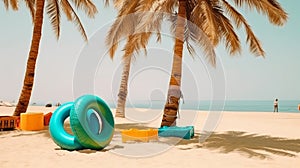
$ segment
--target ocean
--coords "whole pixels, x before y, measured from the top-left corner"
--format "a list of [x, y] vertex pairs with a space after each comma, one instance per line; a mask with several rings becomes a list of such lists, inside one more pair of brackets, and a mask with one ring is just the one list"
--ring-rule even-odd
[[[180, 105], [180, 109], [196, 110], [205, 111], [216, 111], [251, 112], [273, 112], [273, 100], [232, 100], [218, 101], [202, 100], [198, 101], [192, 100], [185, 100], [184, 103], [181, 99]], [[165, 100], [154, 100], [148, 101], [144, 100], [144, 101], [138, 100], [140, 101], [135, 101], [127, 100], [126, 107], [133, 108], [159, 109], [164, 109]], [[300, 104], [300, 100], [279, 100], [279, 112], [300, 113], [298, 109], [298, 105]], [[110, 101], [105, 102], [112, 108], [116, 108], [116, 102]], [[33, 105], [40, 106], [44, 106], [46, 103], [37, 103]]]
[[[236, 100], [214, 101], [210, 101], [206, 100], [200, 101], [189, 100], [185, 100], [184, 104], [181, 100], [180, 107], [182, 109], [198, 110], [209, 111], [229, 111], [250, 112], [273, 112], [273, 100]], [[165, 101], [159, 100], [154, 100], [150, 101], [127, 101], [126, 103], [126, 107], [133, 108], [140, 108], [163, 109], [164, 107]], [[300, 113], [298, 109], [298, 104], [300, 104], [300, 100], [279, 100], [279, 112]], [[107, 103], [111, 106], [110, 107], [114, 108], [116, 107], [115, 103]]]

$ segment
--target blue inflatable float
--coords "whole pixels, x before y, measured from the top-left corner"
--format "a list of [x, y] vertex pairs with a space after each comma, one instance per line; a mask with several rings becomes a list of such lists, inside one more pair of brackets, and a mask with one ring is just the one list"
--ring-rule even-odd
[[169, 127], [167, 126], [163, 126], [158, 129], [158, 135], [162, 137], [179, 137], [185, 139], [190, 139], [194, 137], [194, 127], [192, 126], [187, 126], [183, 127], [173, 126]]
[[[114, 130], [114, 121], [113, 116], [109, 107], [103, 100], [96, 96], [92, 95], [84, 95], [76, 100], [74, 103], [72, 102], [64, 104], [57, 108], [54, 112], [52, 116], [50, 121], [49, 128], [50, 134], [55, 143], [63, 149], [72, 150], [84, 149], [86, 148], [91, 149], [100, 150], [107, 146], [110, 142], [113, 136]], [[66, 132], [64, 128], [64, 121], [70, 116], [70, 124], [72, 131], [74, 135], [71, 135]]]
[[74, 105], [71, 110], [70, 118], [70, 122], [74, 135], [77, 137], [80, 144], [86, 148], [93, 149], [98, 149], [98, 150], [103, 148], [109, 144], [113, 136], [114, 130], [114, 121], [112, 113], [108, 106], [103, 100], [96, 96], [90, 95], [86, 95], [77, 99], [74, 103]]
[[69, 102], [58, 107], [52, 115], [51, 118], [50, 122], [49, 127], [50, 134], [55, 143], [63, 149], [72, 150], [76, 150], [81, 149], [83, 148], [75, 136], [70, 134], [65, 131], [64, 126], [64, 121], [70, 116], [70, 112], [72, 105], [73, 107], [73, 102]]

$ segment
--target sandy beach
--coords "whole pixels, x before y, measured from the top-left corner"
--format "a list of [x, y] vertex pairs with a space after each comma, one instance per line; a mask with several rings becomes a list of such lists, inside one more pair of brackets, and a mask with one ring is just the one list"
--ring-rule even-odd
[[[0, 158], [0, 167], [67, 167], [152, 167], [223, 167], [235, 167], [239, 168], [244, 167], [264, 167], [280, 168], [284, 167], [295, 168], [299, 167], [300, 163], [300, 133], [298, 129], [300, 126], [300, 113], [242, 112], [225, 112], [218, 114], [220, 118], [213, 133], [203, 142], [199, 142], [199, 139], [204, 136], [204, 132], [203, 128], [208, 122], [213, 123], [213, 120], [208, 119], [209, 112], [203, 111], [182, 110], [178, 121], [178, 125], [184, 125], [193, 124], [195, 127], [195, 137], [190, 140], [184, 140], [177, 138], [170, 138], [160, 137], [158, 141], [152, 141], [148, 143], [134, 142], [122, 143], [121, 138], [120, 130], [131, 128], [147, 128], [151, 127], [158, 128], [160, 125], [160, 119], [161, 110], [152, 110], [126, 109], [129, 115], [137, 112], [158, 114], [146, 123], [137, 122], [129, 119], [125, 119], [115, 118], [115, 133], [110, 145], [101, 151], [85, 149], [86, 150], [72, 151], [62, 150], [53, 141], [49, 134], [48, 127], [40, 131], [27, 131], [17, 130], [0, 132], [0, 146], [2, 155]], [[28, 112], [42, 112], [46, 113], [55, 111], [55, 107], [49, 108], [32, 106], [28, 108]], [[0, 107], [0, 115], [11, 115], [15, 107]], [[68, 129], [68, 120], [64, 126]], [[193, 118], [192, 122], [185, 120]]]

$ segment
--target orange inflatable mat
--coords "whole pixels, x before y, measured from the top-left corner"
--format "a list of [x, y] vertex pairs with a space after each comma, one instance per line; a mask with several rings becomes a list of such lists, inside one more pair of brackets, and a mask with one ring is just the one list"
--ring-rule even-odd
[[127, 130], [123, 130], [121, 131], [122, 137], [122, 142], [133, 141], [149, 142], [151, 140], [158, 140], [158, 129], [153, 129], [141, 130], [132, 128], [132, 129]]

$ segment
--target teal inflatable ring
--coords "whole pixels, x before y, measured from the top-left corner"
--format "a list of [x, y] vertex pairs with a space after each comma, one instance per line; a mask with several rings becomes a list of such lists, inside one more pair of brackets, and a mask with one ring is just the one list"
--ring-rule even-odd
[[96, 96], [92, 95], [85, 95], [80, 97], [74, 102], [74, 106], [71, 108], [70, 117], [70, 122], [72, 130], [74, 134], [78, 140], [81, 145], [86, 148], [100, 150], [107, 146], [110, 142], [113, 136], [114, 130], [114, 119], [111, 111], [107, 104], [103, 100]]
[[64, 128], [64, 122], [66, 118], [70, 116], [70, 111], [72, 106], [73, 108], [73, 103], [69, 102], [71, 103], [66, 103], [58, 107], [54, 112], [51, 117], [51, 119], [49, 125], [49, 131], [51, 136], [55, 143], [63, 149], [72, 150], [76, 150], [84, 148], [82, 146], [74, 135], [71, 135], [66, 132]]

